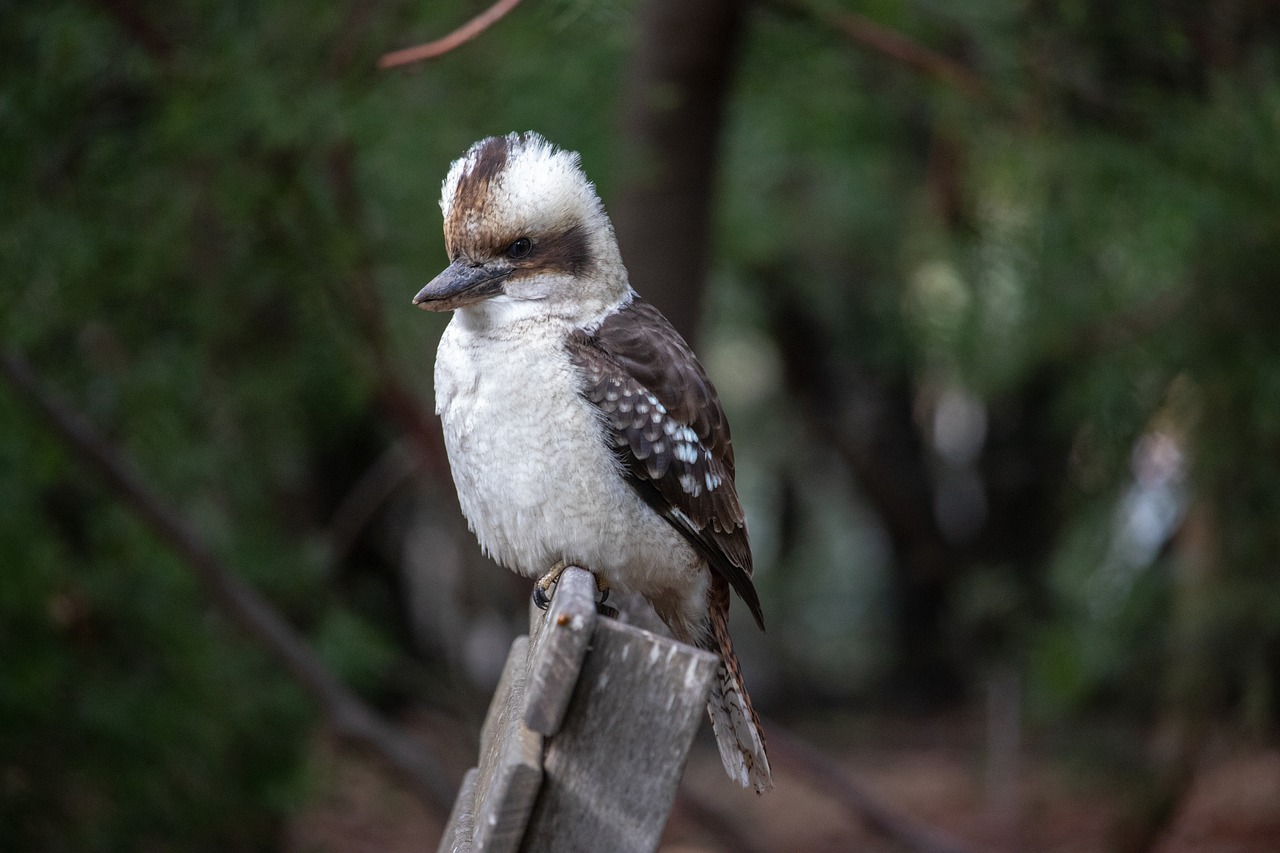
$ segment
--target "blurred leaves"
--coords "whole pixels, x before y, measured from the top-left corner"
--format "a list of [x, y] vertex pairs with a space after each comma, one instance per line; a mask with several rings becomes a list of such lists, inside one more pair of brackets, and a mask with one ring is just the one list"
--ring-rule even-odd
[[[299, 626], [304, 626], [338, 674], [375, 695], [395, 658], [398, 612], [353, 613], [329, 585], [326, 516], [394, 433], [376, 415], [372, 334], [386, 334], [407, 379], [427, 397], [432, 326], [407, 301], [442, 258], [435, 189], [451, 157], [483, 133], [534, 125], [588, 151], [593, 134], [556, 132], [608, 100], [580, 64], [562, 67], [556, 101], [518, 95], [551, 67], [533, 46], [546, 38], [577, 40], [585, 63], [618, 67], [622, 29], [601, 42], [581, 38], [596, 16], [543, 8], [468, 49], [440, 76], [374, 74], [373, 59], [408, 34], [444, 31], [457, 9], [190, 2], [176, 5], [56, 2], [0, 11], [0, 157], [0, 332], [120, 444], [155, 484]], [[0, 664], [0, 847], [7, 849], [258, 849], [273, 845], [274, 821], [301, 796], [298, 753], [314, 713], [274, 665], [210, 613], [193, 580], [98, 484], [86, 478], [7, 392], [0, 394], [1, 553], [0, 646], [12, 650]], [[363, 281], [392, 316], [381, 331], [357, 310]]]
[[[771, 630], [763, 658], [780, 704], [875, 695], [897, 667], [922, 682], [972, 687], [992, 661], [1012, 662], [1028, 675], [1028, 701], [1040, 721], [1117, 710], [1141, 720], [1211, 713], [1273, 731], [1280, 692], [1280, 598], [1277, 594], [1280, 436], [1280, 90], [1275, 17], [1265, 4], [988, 3], [869, 3], [857, 11], [975, 70], [990, 94], [975, 100], [851, 44], [814, 17], [759, 5], [749, 15], [721, 150], [708, 330], [700, 347], [729, 407]], [[607, 204], [621, 175], [614, 103], [634, 34], [634, 3], [528, 2], [481, 38], [426, 68], [376, 74], [380, 53], [446, 33], [480, 8], [467, 4], [140, 3], [55, 1], [0, 9], [0, 333], [135, 458], [147, 477], [304, 630], [341, 675], [370, 695], [384, 695], [407, 632], [395, 589], [351, 599], [351, 577], [330, 577], [327, 519], [352, 485], [398, 435], [383, 394], [388, 377], [429, 399], [431, 353], [443, 321], [409, 309], [408, 300], [444, 261], [435, 196], [449, 161], [482, 135], [532, 128], [581, 153]], [[211, 614], [187, 573], [1, 389], [0, 396], [0, 849], [264, 849], [304, 790], [298, 754], [313, 713], [267, 660]], [[1173, 437], [1185, 458], [1187, 514], [1151, 560], [1118, 583], [1105, 577], [1126, 493], [1142, 480], [1134, 446], [1155, 430]], [[959, 398], [979, 408], [974, 452], [955, 459], [937, 429], [939, 407]], [[958, 482], [980, 487], [969, 527], [941, 524]], [[386, 556], [358, 551], [341, 573], [395, 573]]]

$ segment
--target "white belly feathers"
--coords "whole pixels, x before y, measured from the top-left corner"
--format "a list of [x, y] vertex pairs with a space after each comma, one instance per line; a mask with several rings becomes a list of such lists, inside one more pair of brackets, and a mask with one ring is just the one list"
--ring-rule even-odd
[[674, 580], [697, 570], [698, 557], [685, 540], [640, 499], [622, 477], [620, 466], [608, 448], [597, 413], [580, 394], [581, 381], [563, 346], [568, 330], [556, 322], [528, 321], [503, 328], [500, 336], [480, 338], [455, 315], [440, 342], [435, 370], [436, 402], [461, 507], [484, 551], [503, 565], [526, 576], [540, 576], [561, 558], [599, 573], [613, 585], [643, 593], [669, 588]]

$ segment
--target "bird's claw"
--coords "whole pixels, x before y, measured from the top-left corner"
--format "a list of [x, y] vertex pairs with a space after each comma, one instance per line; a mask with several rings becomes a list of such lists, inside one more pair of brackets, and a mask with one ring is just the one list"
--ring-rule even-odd
[[[535, 582], [532, 593], [533, 603], [541, 610], [547, 610], [550, 604], [552, 588], [557, 585], [560, 576], [569, 565], [564, 561], [558, 561], [550, 570]], [[614, 617], [618, 616], [618, 610], [605, 604], [609, 597], [610, 587], [600, 576], [593, 574], [600, 596], [597, 603], [597, 611], [604, 615]]]
[[557, 584], [562, 573], [567, 569], [568, 565], [563, 559], [555, 563], [547, 573], [536, 581], [533, 591], [533, 602], [540, 609], [545, 611], [549, 606], [551, 598], [551, 588]]
[[605, 580], [597, 575], [595, 578], [599, 597], [596, 603], [596, 609], [598, 614], [609, 618], [617, 618], [620, 610], [607, 604], [610, 594], [611, 588]]

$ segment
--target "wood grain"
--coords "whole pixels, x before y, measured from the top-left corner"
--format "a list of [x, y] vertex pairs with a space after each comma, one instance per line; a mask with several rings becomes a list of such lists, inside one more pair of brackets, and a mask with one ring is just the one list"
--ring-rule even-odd
[[693, 738], [700, 723], [718, 661], [715, 655], [610, 619], [599, 619], [563, 724], [549, 744], [544, 759], [545, 778], [521, 848], [526, 851], [650, 853], [657, 848]]
[[595, 599], [597, 589], [593, 576], [585, 570], [570, 567], [563, 572], [558, 582], [548, 610], [544, 612], [531, 605], [531, 650], [529, 659], [524, 722], [529, 728], [546, 736], [554, 735], [560, 728], [597, 622]]
[[477, 768], [471, 768], [464, 776], [436, 853], [473, 853], [474, 816], [474, 805], [476, 785], [478, 774]]
[[505, 853], [518, 849], [534, 802], [542, 782], [542, 737], [525, 726], [522, 719], [529, 640], [522, 635], [514, 641], [487, 716], [481, 739], [481, 757], [476, 779], [474, 846], [476, 853]]

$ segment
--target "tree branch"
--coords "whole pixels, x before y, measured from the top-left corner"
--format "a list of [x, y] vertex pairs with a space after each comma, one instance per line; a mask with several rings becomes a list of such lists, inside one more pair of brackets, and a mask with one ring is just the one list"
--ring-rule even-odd
[[335, 569], [349, 557], [358, 539], [378, 510], [398, 488], [419, 472], [424, 461], [415, 453], [406, 440], [401, 439], [389, 447], [366, 471], [349, 490], [331, 516], [329, 524], [330, 564]]
[[174, 47], [173, 41], [149, 19], [136, 0], [92, 0], [91, 4], [110, 16], [116, 25], [154, 59], [165, 65], [171, 59]]
[[160, 539], [166, 543], [192, 570], [217, 608], [246, 633], [261, 643], [323, 711], [339, 733], [372, 749], [406, 778], [430, 805], [446, 813], [453, 795], [441, 767], [425, 747], [396, 729], [343, 685], [308, 644], [256, 589], [239, 579], [213, 552], [186, 521], [146, 485], [136, 468], [101, 437], [85, 417], [40, 384], [24, 357], [0, 350], [0, 373], [27, 403], [39, 413], [72, 453], [94, 470]]
[[498, 0], [494, 5], [445, 37], [413, 47], [387, 53], [379, 59], [378, 66], [384, 69], [400, 66], [440, 56], [451, 51], [479, 35], [511, 11], [521, 0]]
[[970, 68], [925, 46], [896, 30], [884, 26], [858, 13], [822, 9], [810, 0], [769, 0], [775, 7], [814, 19], [838, 31], [852, 42], [903, 64], [914, 71], [957, 89], [967, 96], [976, 100], [986, 100], [990, 94], [986, 83]]

